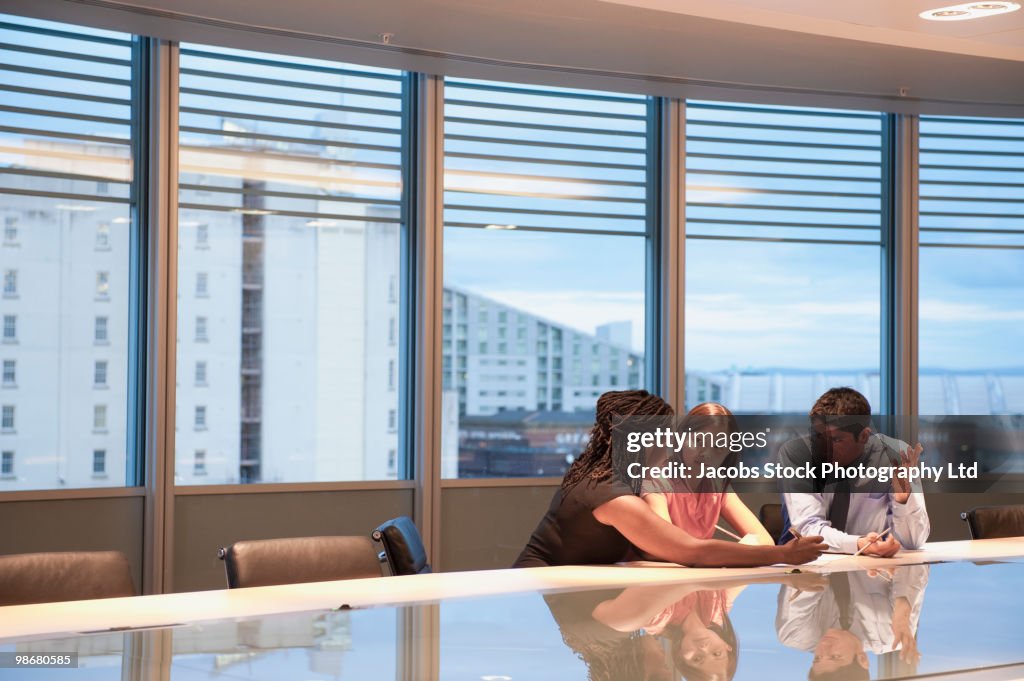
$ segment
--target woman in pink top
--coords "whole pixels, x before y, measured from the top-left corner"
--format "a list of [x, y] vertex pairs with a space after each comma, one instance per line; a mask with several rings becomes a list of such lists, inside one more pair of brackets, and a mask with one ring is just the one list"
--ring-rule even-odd
[[[713, 536], [720, 518], [724, 518], [743, 538], [741, 543], [770, 545], [775, 542], [762, 524], [735, 492], [729, 491], [727, 481], [724, 485], [713, 480], [704, 479], [697, 481], [659, 481], [661, 485], [645, 483], [641, 496], [656, 514], [698, 539], [707, 539]], [[687, 415], [687, 420], [695, 430], [736, 430], [735, 418], [725, 406], [713, 402], [705, 402], [694, 407]], [[713, 450], [701, 450], [685, 449], [682, 454], [686, 464], [693, 466], [703, 461], [717, 466], [722, 463], [711, 459], [721, 458], [721, 454]]]

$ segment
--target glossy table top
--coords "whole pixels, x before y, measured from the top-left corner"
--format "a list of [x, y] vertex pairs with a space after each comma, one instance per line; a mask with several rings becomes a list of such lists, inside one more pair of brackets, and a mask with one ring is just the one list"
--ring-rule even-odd
[[[850, 678], [889, 678], [965, 672], [955, 678], [1022, 678], [1024, 669], [1024, 559], [1004, 542], [1000, 551], [978, 543], [963, 548], [961, 559], [919, 564], [923, 560], [939, 560], [937, 551], [908, 554], [900, 561], [833, 559], [791, 575], [788, 569], [718, 570], [626, 567], [528, 570], [436, 575], [430, 580], [403, 578], [368, 580], [362, 585], [398, 584], [396, 598], [409, 598], [408, 606], [365, 603], [353, 608], [271, 612], [189, 622], [179, 610], [175, 626], [123, 632], [14, 635], [0, 639], [0, 653], [79, 653], [79, 670], [0, 670], [1, 679], [241, 679], [303, 681], [315, 679], [442, 679], [456, 681], [566, 680], [805, 679], [811, 673], [845, 666]], [[356, 582], [267, 588], [263, 597], [317, 587], [333, 599], [332, 589], [357, 589]], [[0, 627], [13, 628], [9, 616], [47, 606], [0, 607]], [[149, 597], [149, 603], [170, 603], [160, 615], [171, 616], [170, 606], [203, 594]], [[437, 584], [463, 582], [464, 592], [438, 595]], [[206, 594], [207, 599], [256, 595], [253, 589]], [[419, 583], [423, 598], [416, 599], [401, 589]], [[480, 585], [489, 578], [493, 587], [489, 594]], [[980, 560], [980, 554], [1011, 554]], [[110, 599], [138, 603], [147, 599]]]

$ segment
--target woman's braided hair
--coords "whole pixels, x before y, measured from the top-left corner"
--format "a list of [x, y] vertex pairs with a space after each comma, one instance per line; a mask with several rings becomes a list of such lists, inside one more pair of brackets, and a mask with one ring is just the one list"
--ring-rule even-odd
[[590, 433], [590, 439], [585, 449], [573, 462], [563, 479], [561, 487], [564, 492], [568, 491], [572, 486], [585, 479], [600, 481], [609, 480], [614, 474], [614, 467], [611, 454], [613, 430], [618, 417], [641, 416], [673, 416], [674, 412], [671, 406], [661, 398], [645, 390], [607, 391], [598, 399], [596, 407], [595, 423]]

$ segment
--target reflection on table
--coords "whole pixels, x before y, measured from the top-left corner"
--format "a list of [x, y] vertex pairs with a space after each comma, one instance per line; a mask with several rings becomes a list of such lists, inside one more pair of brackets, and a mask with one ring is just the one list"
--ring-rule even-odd
[[[1010, 561], [979, 564], [964, 562], [799, 574], [763, 573], [736, 578], [722, 570], [720, 578], [612, 588], [566, 589], [445, 600], [421, 605], [296, 613], [204, 622], [147, 631], [104, 633], [0, 644], [0, 650], [30, 653], [80, 653], [83, 667], [76, 672], [61, 672], [61, 678], [298, 681], [318, 679], [430, 681], [498, 681], [588, 679], [595, 681], [658, 681], [744, 679], [883, 679], [1017, 665], [1024, 670], [1024, 564]], [[51, 678], [34, 670], [2, 670], [3, 680]]]

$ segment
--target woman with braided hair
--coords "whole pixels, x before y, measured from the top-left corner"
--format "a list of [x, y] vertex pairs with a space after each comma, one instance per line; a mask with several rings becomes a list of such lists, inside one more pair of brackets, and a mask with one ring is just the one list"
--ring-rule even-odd
[[758, 566], [779, 563], [802, 564], [815, 559], [825, 548], [820, 537], [805, 537], [781, 546], [754, 546], [694, 537], [658, 516], [638, 495], [638, 491], [618, 474], [612, 460], [612, 440], [617, 422], [623, 417], [652, 416], [673, 416], [673, 409], [664, 400], [644, 390], [608, 391], [598, 399], [594, 425], [587, 446], [567, 472], [547, 511], [515, 563], [516, 568], [558, 565], [612, 564], [623, 560], [632, 547], [659, 560], [693, 566]]

